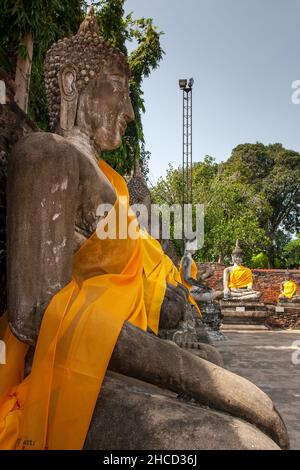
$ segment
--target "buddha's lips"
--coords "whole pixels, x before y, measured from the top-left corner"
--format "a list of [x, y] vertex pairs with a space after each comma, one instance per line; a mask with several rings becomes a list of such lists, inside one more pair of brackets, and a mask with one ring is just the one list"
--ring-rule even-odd
[[119, 124], [121, 129], [121, 132], [124, 134], [127, 127], [127, 121], [125, 119], [121, 119], [123, 120], [120, 120]]

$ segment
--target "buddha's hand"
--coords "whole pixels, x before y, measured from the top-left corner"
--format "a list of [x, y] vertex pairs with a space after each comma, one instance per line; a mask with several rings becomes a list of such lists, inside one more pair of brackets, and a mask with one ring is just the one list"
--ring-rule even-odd
[[178, 328], [179, 324], [184, 319], [186, 310], [189, 306], [188, 297], [188, 291], [183, 285], [179, 284], [176, 287], [168, 283], [167, 282], [167, 287], [165, 292], [165, 296], [161, 307], [160, 314], [159, 330], [164, 329], [174, 329]]
[[231, 293], [229, 288], [227, 286], [224, 290], [224, 297], [230, 297], [230, 295]]

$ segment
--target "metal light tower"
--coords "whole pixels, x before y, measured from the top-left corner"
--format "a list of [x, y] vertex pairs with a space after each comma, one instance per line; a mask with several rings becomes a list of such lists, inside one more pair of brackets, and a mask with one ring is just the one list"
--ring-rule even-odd
[[192, 196], [193, 198], [192, 189], [193, 163], [192, 156], [192, 94], [194, 82], [194, 78], [190, 78], [189, 81], [185, 79], [179, 79], [179, 86], [183, 93], [183, 139], [182, 162], [182, 226], [183, 248], [184, 246], [184, 204], [192, 204]]

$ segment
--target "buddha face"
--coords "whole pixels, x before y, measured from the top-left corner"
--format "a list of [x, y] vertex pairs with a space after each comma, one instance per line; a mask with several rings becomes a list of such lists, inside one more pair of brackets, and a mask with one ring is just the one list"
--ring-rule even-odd
[[243, 257], [240, 255], [233, 255], [232, 257], [233, 263], [237, 265], [237, 266], [241, 266], [243, 263]]
[[129, 87], [128, 78], [125, 73], [116, 67], [112, 67], [91, 81], [83, 90], [78, 98], [76, 125], [93, 139], [96, 147], [99, 151], [112, 150], [119, 148], [128, 123], [134, 120], [134, 113], [129, 94]]
[[197, 247], [196, 240], [187, 240], [185, 244], [185, 252], [190, 254], [192, 256], [196, 253], [197, 249]]

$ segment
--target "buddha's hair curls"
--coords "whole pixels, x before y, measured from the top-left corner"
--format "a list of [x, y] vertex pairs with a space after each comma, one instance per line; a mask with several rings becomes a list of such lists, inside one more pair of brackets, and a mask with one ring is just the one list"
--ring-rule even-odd
[[130, 76], [130, 72], [126, 57], [120, 50], [106, 42], [101, 35], [94, 12], [93, 7], [80, 26], [78, 33], [73, 37], [62, 39], [52, 45], [46, 55], [44, 71], [45, 77], [45, 83], [47, 95], [51, 130], [56, 131], [59, 122], [61, 97], [60, 92], [58, 76], [61, 69], [68, 64], [76, 68], [76, 85], [79, 92], [92, 80], [100, 74], [105, 73], [112, 64], [119, 68], [125, 75]]

